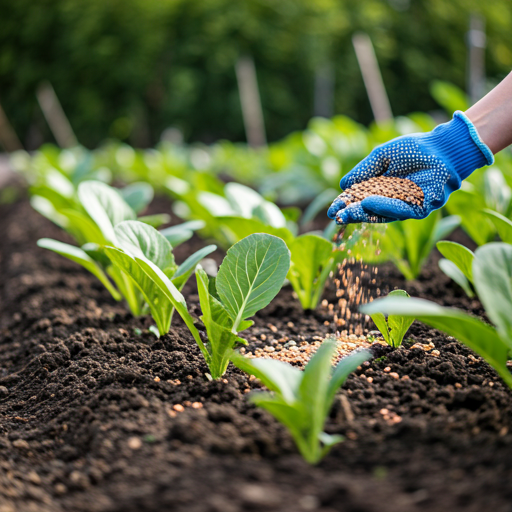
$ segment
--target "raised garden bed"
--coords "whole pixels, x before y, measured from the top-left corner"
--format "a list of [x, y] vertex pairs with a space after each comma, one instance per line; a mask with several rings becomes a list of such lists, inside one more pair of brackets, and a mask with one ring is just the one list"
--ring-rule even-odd
[[[350, 376], [332, 410], [326, 431], [347, 436], [316, 468], [301, 459], [288, 433], [271, 416], [249, 404], [244, 395], [258, 384], [231, 365], [222, 381], [210, 382], [204, 376], [207, 369], [198, 347], [177, 315], [169, 333], [158, 340], [147, 329], [151, 318], [133, 318], [122, 303], [116, 303], [94, 277], [75, 264], [34, 245], [41, 236], [62, 239], [63, 233], [22, 201], [0, 209], [0, 511], [91, 512], [171, 511], [188, 512], [287, 511], [353, 512], [476, 511], [510, 512], [512, 499], [512, 394], [488, 365], [456, 341], [415, 322], [408, 334], [412, 341], [396, 351], [382, 347], [375, 360]], [[305, 347], [335, 330], [330, 314], [322, 307], [314, 313], [305, 313], [286, 287], [271, 304], [255, 316], [256, 324], [245, 333], [251, 352], [271, 346], [286, 337]], [[375, 286], [387, 291], [399, 286], [412, 294], [482, 315], [481, 303], [469, 300], [438, 268], [433, 254], [419, 280], [408, 285], [392, 266], [381, 266]], [[180, 261], [203, 244], [194, 238], [175, 250]], [[192, 280], [185, 289], [192, 314], [200, 314]], [[334, 301], [335, 287], [331, 284], [324, 297]]]

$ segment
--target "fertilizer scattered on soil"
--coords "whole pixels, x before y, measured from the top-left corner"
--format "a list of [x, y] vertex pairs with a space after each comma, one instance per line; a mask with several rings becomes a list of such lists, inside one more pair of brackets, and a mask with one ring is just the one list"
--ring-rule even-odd
[[[305, 341], [298, 343], [293, 340], [275, 346], [267, 346], [263, 348], [257, 348], [254, 352], [246, 352], [242, 347], [241, 352], [249, 357], [273, 359], [285, 362], [301, 368], [304, 368], [310, 359], [322, 344], [324, 338], [317, 336], [315, 340], [311, 343]], [[358, 336], [354, 334], [348, 335], [345, 334], [341, 335], [338, 332], [337, 341], [337, 352], [333, 364], [337, 364], [343, 357], [355, 350], [370, 347], [372, 343], [363, 335]]]

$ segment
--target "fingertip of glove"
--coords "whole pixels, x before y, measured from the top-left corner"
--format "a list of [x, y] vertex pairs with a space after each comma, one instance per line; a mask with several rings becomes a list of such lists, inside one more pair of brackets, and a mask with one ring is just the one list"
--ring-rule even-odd
[[338, 198], [336, 198], [333, 202], [329, 208], [327, 212], [327, 216], [331, 219], [336, 219], [337, 213], [341, 210], [346, 207], [346, 203], [342, 200]]

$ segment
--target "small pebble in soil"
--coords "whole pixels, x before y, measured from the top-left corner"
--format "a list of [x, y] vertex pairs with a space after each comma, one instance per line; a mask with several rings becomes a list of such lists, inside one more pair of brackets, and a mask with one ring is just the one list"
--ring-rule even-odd
[[141, 448], [142, 446], [142, 441], [140, 438], [136, 437], [132, 437], [128, 439], [128, 447], [133, 450], [137, 450]]

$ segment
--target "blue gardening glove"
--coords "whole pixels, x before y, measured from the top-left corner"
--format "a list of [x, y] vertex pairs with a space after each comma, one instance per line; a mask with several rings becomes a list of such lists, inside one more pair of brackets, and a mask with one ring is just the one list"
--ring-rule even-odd
[[398, 137], [376, 148], [350, 172], [341, 179], [340, 186], [344, 191], [353, 185], [377, 176], [404, 178], [412, 181], [422, 189], [424, 197], [423, 204], [416, 205], [398, 199], [375, 195], [369, 196], [358, 202], [352, 202], [347, 205], [342, 194], [333, 202], [328, 211], [327, 215], [339, 224], [366, 222], [380, 223], [408, 219], [421, 219], [426, 217], [433, 211], [443, 206], [451, 193], [460, 188], [461, 182], [477, 169], [494, 162], [493, 154], [480, 138], [472, 122], [462, 112], [457, 111], [450, 122], [439, 125], [431, 132]]

